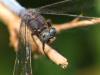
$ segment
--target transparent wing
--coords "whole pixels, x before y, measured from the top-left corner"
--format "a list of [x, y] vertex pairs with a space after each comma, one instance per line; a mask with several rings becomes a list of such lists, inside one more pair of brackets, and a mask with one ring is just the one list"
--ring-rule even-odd
[[31, 48], [27, 42], [26, 39], [28, 38], [27, 34], [28, 34], [27, 28], [27, 24], [26, 26], [25, 24], [22, 20], [21, 22], [19, 34], [19, 39], [18, 50], [16, 54], [16, 58], [15, 63], [13, 75], [32, 75], [31, 61]]
[[[63, 15], [77, 17], [91, 18], [95, 18], [97, 17], [92, 17], [92, 13], [91, 15], [90, 13], [96, 10], [95, 9], [96, 6], [94, 1], [96, 0], [65, 0], [63, 1], [58, 2], [51, 4], [47, 5], [37, 8], [38, 12], [42, 13], [40, 14], [44, 14], [59, 15]], [[79, 16], [80, 14], [85, 15], [83, 16]]]

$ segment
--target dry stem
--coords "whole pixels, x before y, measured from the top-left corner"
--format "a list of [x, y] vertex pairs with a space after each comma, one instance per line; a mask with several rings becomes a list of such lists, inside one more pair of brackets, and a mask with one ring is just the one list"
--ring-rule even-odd
[[58, 25], [54, 25], [57, 31], [57, 32], [61, 32], [62, 30], [66, 30], [71, 29], [77, 27], [81, 27], [88, 26], [95, 25], [100, 23], [100, 18], [93, 18], [95, 19], [83, 20], [81, 21], [77, 20], [66, 23]]

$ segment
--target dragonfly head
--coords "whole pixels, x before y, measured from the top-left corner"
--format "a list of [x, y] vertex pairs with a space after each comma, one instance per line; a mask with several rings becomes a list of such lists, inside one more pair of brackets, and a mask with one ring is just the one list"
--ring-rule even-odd
[[41, 37], [42, 42], [47, 43], [48, 43], [54, 40], [55, 38], [56, 32], [55, 28], [51, 27], [50, 29], [44, 29], [41, 34], [40, 39]]

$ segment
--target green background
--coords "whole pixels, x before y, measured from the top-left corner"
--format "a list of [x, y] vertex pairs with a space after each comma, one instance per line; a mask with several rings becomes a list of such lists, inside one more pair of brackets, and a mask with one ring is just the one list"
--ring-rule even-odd
[[[62, 69], [47, 58], [42, 56], [42, 57], [36, 60], [33, 60], [32, 63], [33, 71], [33, 75], [100, 75], [100, 25], [96, 25], [85, 27], [76, 28], [64, 31], [57, 35], [57, 39], [56, 40], [52, 45], [53, 48], [57, 49], [59, 53], [60, 53], [68, 59], [69, 64], [67, 69], [65, 70]], [[0, 23], [0, 75], [12, 75], [13, 68], [15, 59], [15, 53], [13, 48], [9, 46], [9, 34], [7, 29], [5, 25], [1, 22]], [[28, 7], [37, 7], [48, 4], [58, 1], [56, 0], [19, 0], [19, 1], [23, 6]], [[73, 18], [62, 16], [53, 16], [47, 15], [43, 17], [49, 18], [51, 19], [53, 23], [62, 23], [70, 20]], [[91, 10], [91, 15], [100, 16], [100, 0], [91, 0], [96, 6], [94, 10]], [[84, 1], [86, 0], [82, 0]]]

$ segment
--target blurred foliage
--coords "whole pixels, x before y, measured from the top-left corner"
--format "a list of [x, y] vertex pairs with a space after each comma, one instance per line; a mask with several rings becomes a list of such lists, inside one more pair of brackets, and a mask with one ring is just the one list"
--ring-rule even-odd
[[[70, 30], [64, 31], [57, 35], [57, 39], [56, 40], [53, 44], [52, 47], [58, 50], [58, 52], [59, 52], [67, 58], [69, 63], [68, 68], [65, 70], [63, 70], [58, 66], [53, 63], [45, 57], [42, 57], [36, 60], [33, 60], [32, 62], [33, 70], [33, 74], [36, 75], [100, 75], [100, 41], [100, 25], [95, 25], [93, 26], [81, 28], [75, 28]], [[5, 25], [1, 22], [0, 23], [0, 75], [12, 75], [13, 67], [14, 66], [15, 54], [14, 49], [9, 46], [9, 34], [7, 29]], [[18, 0], [23, 6], [28, 7], [37, 7], [48, 4], [58, 1], [61, 1], [59, 0]], [[47, 15], [44, 17], [49, 18], [54, 22], [52, 23], [60, 23], [68, 21], [72, 19], [73, 18], [62, 16], [64, 17], [58, 16], [49, 16]], [[95, 15], [100, 16], [100, 0], [91, 0], [96, 6], [94, 10], [91, 10], [91, 15]], [[90, 15], [90, 10], [89, 13]]]

